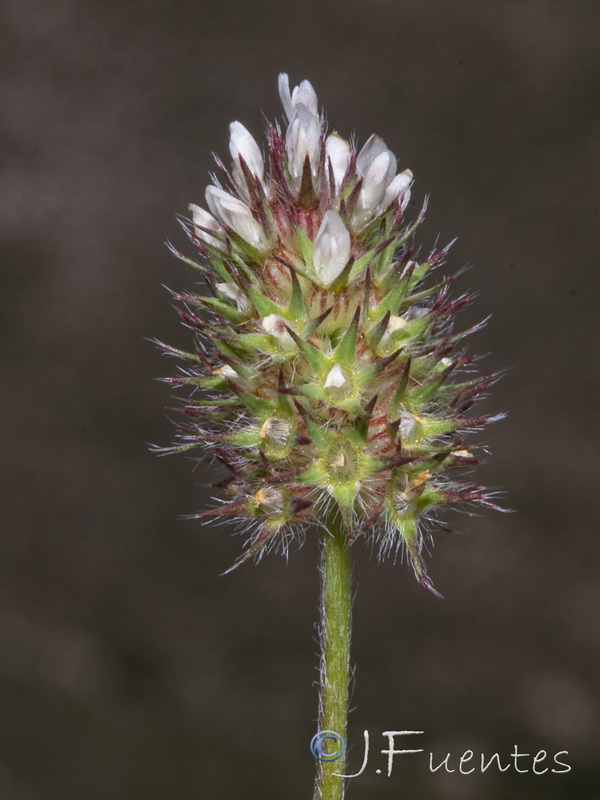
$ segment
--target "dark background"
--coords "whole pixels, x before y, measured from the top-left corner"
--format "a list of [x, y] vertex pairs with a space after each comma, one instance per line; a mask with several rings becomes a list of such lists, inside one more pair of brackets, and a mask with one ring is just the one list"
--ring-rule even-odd
[[[332, 127], [363, 140], [377, 131], [416, 177], [413, 213], [430, 191], [430, 212], [419, 239], [426, 246], [458, 236], [447, 269], [473, 265], [457, 287], [479, 293], [461, 321], [466, 326], [492, 313], [490, 323], [471, 341], [471, 352], [489, 353], [481, 368], [510, 370], [481, 410], [510, 412], [484, 435], [495, 456], [477, 478], [505, 490], [512, 516], [489, 512], [451, 520], [464, 535], [438, 534], [430, 571], [445, 601], [419, 588], [404, 564], [378, 564], [361, 542], [356, 545], [353, 659], [357, 666], [350, 728], [352, 769], [360, 767], [363, 729], [371, 732], [372, 755], [368, 770], [350, 786], [349, 797], [502, 800], [516, 798], [597, 798], [600, 794], [598, 463], [596, 415], [598, 380], [598, 251], [600, 135], [600, 7], [596, 1], [401, 0], [278, 2], [6, 0], [1, 13], [3, 82], [1, 132], [3, 487], [0, 571], [0, 800], [143, 800], [280, 797], [295, 800], [312, 796], [313, 761], [308, 748], [316, 717], [317, 541], [310, 535], [304, 548], [220, 578], [242, 546], [227, 530], [177, 519], [207, 506], [211, 475], [183, 458], [154, 459], [144, 444], [170, 442], [169, 389], [152, 379], [175, 370], [143, 337], [157, 337], [184, 348], [189, 342], [162, 287], [194, 288], [197, 277], [162, 246], [166, 238], [187, 246], [173, 215], [202, 200], [213, 150], [227, 158], [227, 125], [238, 118], [260, 138], [264, 118], [282, 117], [275, 86], [278, 71], [313, 81]], [[436, 754], [501, 753], [569, 750], [570, 774], [430, 774], [425, 756], [398, 758], [392, 778], [376, 775], [388, 729], [424, 730], [419, 746]]]

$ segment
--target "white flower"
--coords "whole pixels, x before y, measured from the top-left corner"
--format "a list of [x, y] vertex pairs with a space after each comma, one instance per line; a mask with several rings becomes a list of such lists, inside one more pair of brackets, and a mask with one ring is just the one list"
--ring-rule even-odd
[[240, 187], [245, 189], [246, 182], [244, 176], [240, 163], [240, 156], [244, 160], [250, 172], [253, 173], [262, 183], [264, 175], [264, 161], [259, 147], [257, 143], [245, 126], [237, 121], [230, 123], [230, 134], [229, 149], [234, 162], [233, 167], [233, 171], [236, 182]]
[[396, 172], [397, 161], [394, 155], [387, 147], [380, 137], [372, 135], [360, 151], [356, 161], [357, 172], [363, 183], [353, 215], [352, 221], [355, 226], [360, 226], [366, 223], [381, 205], [385, 195], [386, 191], [392, 182]]
[[350, 257], [351, 245], [350, 235], [339, 215], [335, 211], [327, 210], [324, 215], [320, 227], [313, 244], [313, 268], [323, 286], [330, 286], [342, 272]]
[[326, 156], [329, 160], [333, 174], [335, 185], [338, 190], [346, 174], [351, 158], [351, 151], [349, 143], [335, 132], [328, 136], [325, 142]]
[[275, 337], [280, 345], [285, 349], [290, 349], [295, 347], [295, 342], [286, 329], [286, 324], [283, 318], [277, 314], [272, 314], [263, 318], [261, 322], [262, 326], [267, 333]]
[[245, 312], [249, 311], [251, 307], [249, 299], [236, 284], [227, 282], [221, 282], [216, 284], [216, 287], [220, 293], [226, 297], [235, 301], [239, 311]]
[[308, 155], [313, 173], [315, 172], [319, 161], [320, 145], [320, 120], [307, 107], [299, 103], [296, 107], [286, 135], [286, 145], [288, 157], [288, 168], [297, 187], [301, 178], [306, 157]]
[[382, 338], [382, 342], [384, 343], [389, 340], [393, 333], [405, 327], [409, 324], [407, 320], [401, 316], [391, 315], [389, 319], [387, 327]]
[[405, 318], [398, 316], [392, 315], [389, 320], [386, 332], [389, 335], [398, 330], [405, 327], [409, 324]]
[[201, 228], [209, 229], [224, 237], [224, 230], [217, 220], [209, 213], [197, 205], [190, 203], [187, 209], [192, 212], [192, 219], [195, 227], [194, 232], [197, 237], [209, 245], [222, 251], [226, 251], [226, 246], [223, 240], [214, 237]]
[[360, 176], [366, 176], [374, 160], [383, 153], [387, 153], [391, 157], [389, 175], [389, 182], [391, 182], [392, 178], [395, 173], [396, 163], [395, 157], [379, 136], [372, 134], [362, 148], [357, 157], [356, 163], [357, 171]]
[[405, 169], [404, 171], [395, 176], [389, 185], [385, 193], [382, 207], [387, 208], [397, 197], [401, 197], [401, 204], [403, 211], [410, 198], [410, 193], [409, 188], [413, 178], [413, 172], [409, 169]]
[[400, 411], [400, 425], [399, 427], [401, 436], [403, 440], [410, 440], [417, 429], [418, 423], [414, 416], [408, 412]]
[[347, 389], [349, 387], [349, 383], [343, 370], [339, 364], [335, 364], [328, 374], [325, 381], [324, 386], [325, 388], [341, 390]]
[[209, 185], [206, 190], [206, 201], [211, 211], [221, 222], [229, 227], [243, 239], [260, 251], [267, 251], [268, 245], [262, 226], [255, 220], [249, 208], [244, 202], [213, 185]]
[[212, 371], [212, 375], [226, 379], [235, 381], [239, 381], [240, 377], [238, 373], [231, 366], [226, 364]]
[[302, 105], [306, 107], [312, 114], [318, 118], [318, 101], [316, 93], [314, 89], [308, 80], [304, 80], [290, 92], [289, 79], [287, 73], [281, 73], [278, 78], [278, 82], [280, 98], [289, 122], [291, 122], [297, 106]]
[[370, 164], [363, 178], [363, 183], [359, 197], [358, 205], [362, 207], [368, 215], [372, 214], [380, 204], [387, 188], [391, 181], [391, 176], [395, 175], [396, 159], [388, 150], [387, 152], [381, 152]]

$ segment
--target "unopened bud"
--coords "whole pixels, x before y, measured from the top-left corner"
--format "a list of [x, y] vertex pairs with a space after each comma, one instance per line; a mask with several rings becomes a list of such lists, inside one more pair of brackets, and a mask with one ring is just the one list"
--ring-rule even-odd
[[408, 197], [410, 197], [409, 188], [413, 179], [413, 172], [409, 169], [407, 169], [395, 176], [389, 185], [385, 193], [383, 201], [383, 207], [387, 208], [396, 198], [400, 197], [404, 200], [403, 194], [408, 192]]
[[387, 327], [384, 334], [382, 338], [382, 342], [386, 342], [390, 338], [394, 332], [401, 329], [409, 324], [407, 320], [400, 316], [392, 315], [389, 319]]
[[369, 219], [380, 205], [391, 179], [390, 172], [392, 176], [395, 171], [395, 159], [389, 150], [379, 154], [371, 163], [363, 178], [363, 182], [353, 220], [360, 224]]
[[288, 168], [297, 185], [302, 176], [305, 161], [308, 156], [313, 173], [318, 165], [320, 148], [320, 122], [317, 116], [310, 112], [306, 106], [301, 104], [296, 106], [295, 111], [286, 134], [286, 145], [288, 157]]
[[238, 308], [241, 312], [246, 312], [252, 307], [247, 297], [237, 285], [232, 283], [221, 282], [216, 284], [216, 288], [221, 294], [230, 299], [235, 301]]
[[287, 331], [286, 324], [283, 318], [275, 313], [262, 318], [261, 324], [265, 331], [275, 337], [280, 345], [285, 349], [290, 349], [296, 346], [293, 339]]
[[351, 241], [349, 233], [339, 215], [335, 211], [329, 210], [324, 214], [322, 222], [313, 244], [313, 262], [314, 270], [322, 285], [329, 286], [340, 275], [347, 264], [350, 257]]
[[243, 239], [260, 251], [266, 251], [268, 246], [262, 226], [255, 220], [249, 208], [244, 202], [213, 185], [209, 185], [206, 190], [206, 201], [211, 211], [221, 222], [229, 227]]
[[325, 142], [326, 156], [329, 160], [333, 174], [336, 189], [339, 189], [348, 169], [351, 157], [350, 143], [334, 132], [328, 136]]
[[356, 165], [358, 175], [362, 178], [363, 183], [352, 219], [353, 225], [360, 227], [368, 221], [374, 213], [381, 205], [385, 194], [395, 175], [397, 163], [396, 158], [379, 136], [372, 135], [363, 147], [358, 155]]
[[419, 473], [409, 480], [408, 485], [404, 493], [405, 497], [408, 499], [415, 499], [423, 493], [427, 480], [431, 477], [431, 473], [428, 471], [424, 471]]
[[332, 390], [336, 393], [343, 393], [350, 388], [349, 382], [343, 370], [339, 364], [335, 364], [328, 374], [325, 381], [324, 386], [326, 388]]
[[240, 378], [239, 374], [229, 365], [225, 365], [212, 371], [212, 375], [219, 377], [231, 380], [239, 380]]
[[223, 240], [216, 238], [203, 229], [209, 229], [224, 237], [224, 230], [214, 216], [197, 205], [190, 203], [187, 209], [192, 212], [192, 218], [194, 226], [194, 232], [196, 236], [207, 244], [222, 251], [226, 251], [226, 246]]
[[285, 72], [279, 75], [278, 83], [280, 98], [287, 117], [290, 123], [298, 105], [304, 105], [313, 115], [318, 117], [318, 101], [316, 93], [309, 80], [304, 80], [290, 92], [289, 81], [289, 77]]
[[234, 176], [238, 185], [245, 187], [246, 182], [240, 164], [240, 157], [242, 158], [250, 171], [262, 182], [264, 174], [264, 161], [259, 146], [248, 130], [239, 122], [235, 121], [230, 124], [230, 139], [229, 146], [231, 155], [234, 161]]

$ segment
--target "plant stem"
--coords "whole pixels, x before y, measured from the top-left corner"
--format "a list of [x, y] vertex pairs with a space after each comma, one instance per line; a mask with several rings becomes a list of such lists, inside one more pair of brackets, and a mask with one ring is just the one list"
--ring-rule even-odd
[[[351, 574], [348, 542], [339, 513], [331, 519], [328, 535], [324, 537], [321, 568], [322, 584], [321, 607], [321, 643], [322, 651], [320, 697], [319, 730], [336, 731], [346, 742], [347, 730], [351, 601]], [[338, 776], [345, 773], [346, 753], [334, 761], [319, 761], [315, 789], [314, 800], [342, 800], [344, 793], [344, 779]], [[337, 747], [331, 742], [331, 747], [324, 747], [325, 752], [333, 752]]]

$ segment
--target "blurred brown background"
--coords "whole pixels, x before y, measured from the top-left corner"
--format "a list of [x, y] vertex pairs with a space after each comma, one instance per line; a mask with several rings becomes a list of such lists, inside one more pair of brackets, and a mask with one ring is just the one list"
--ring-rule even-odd
[[[495, 458], [477, 477], [506, 491], [506, 503], [518, 513], [453, 518], [452, 525], [465, 535], [437, 534], [430, 571], [445, 601], [419, 588], [404, 564], [378, 564], [361, 542], [354, 548], [356, 586], [351, 767], [360, 768], [363, 729], [370, 729], [373, 753], [367, 771], [350, 785], [350, 797], [496, 800], [600, 797], [598, 461], [597, 448], [600, 17], [596, 0], [457, 0], [257, 2], [134, 0], [6, 0], [0, 13], [3, 44], [1, 155], [3, 475], [0, 638], [0, 800], [143, 800], [280, 797], [289, 800], [312, 797], [313, 761], [308, 748], [316, 717], [317, 542], [312, 538], [286, 562], [276, 556], [221, 579], [242, 545], [228, 530], [177, 520], [208, 502], [210, 474], [182, 458], [154, 459], [144, 443], [171, 441], [169, 390], [153, 378], [175, 370], [143, 337], [188, 345], [162, 285], [193, 289], [197, 276], [165, 251], [165, 238], [186, 246], [173, 214], [202, 199], [213, 150], [227, 157], [227, 125], [238, 118], [259, 138], [264, 119], [281, 115], [275, 84], [278, 71], [313, 81], [332, 127], [363, 141], [375, 130], [416, 175], [414, 212], [430, 191], [430, 211], [420, 239], [425, 245], [459, 236], [448, 264], [473, 265], [457, 287], [479, 292], [461, 320], [465, 326], [492, 313], [486, 329], [471, 340], [471, 352], [489, 353], [482, 368], [511, 370], [480, 408], [510, 414], [486, 433]], [[430, 774], [425, 756], [398, 758], [391, 778], [376, 774], [388, 729], [425, 730], [419, 746], [437, 754], [528, 752], [568, 750], [569, 774]]]

